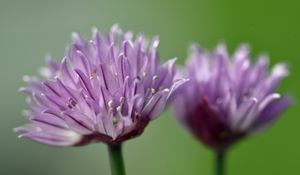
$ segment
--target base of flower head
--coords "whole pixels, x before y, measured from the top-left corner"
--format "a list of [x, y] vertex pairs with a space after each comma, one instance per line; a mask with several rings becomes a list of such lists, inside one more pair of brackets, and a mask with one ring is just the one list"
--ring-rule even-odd
[[197, 107], [193, 108], [195, 110], [189, 112], [188, 116], [191, 116], [185, 118], [185, 121], [194, 135], [199, 140], [204, 144], [218, 152], [226, 150], [236, 142], [246, 136], [246, 133], [238, 132], [232, 130], [225, 122], [225, 120], [220, 120], [219, 112], [215, 111], [211, 106], [207, 98], [203, 98], [201, 103]]
[[[101, 142], [105, 143], [109, 145], [116, 145], [120, 144], [126, 140], [128, 140], [137, 137], [142, 134], [145, 128], [148, 124], [150, 120], [147, 117], [147, 120], [142, 120], [145, 118], [141, 118], [135, 122], [138, 127], [132, 127], [132, 130], [130, 131], [124, 132], [125, 134], [119, 136], [115, 139], [105, 134], [97, 133], [95, 133], [83, 136], [81, 140], [73, 146], [81, 146], [94, 142]], [[130, 128], [127, 129], [130, 130]]]

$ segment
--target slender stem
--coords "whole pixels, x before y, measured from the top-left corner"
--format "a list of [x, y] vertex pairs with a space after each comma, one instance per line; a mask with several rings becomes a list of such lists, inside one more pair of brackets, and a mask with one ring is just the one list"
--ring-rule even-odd
[[215, 175], [223, 175], [227, 174], [224, 172], [226, 171], [225, 166], [226, 166], [225, 163], [226, 160], [225, 159], [226, 157], [224, 156], [226, 156], [224, 151], [218, 151], [217, 153], [216, 151], [215, 160]]
[[108, 150], [110, 159], [111, 175], [125, 175], [125, 171], [123, 159], [122, 152], [122, 145], [118, 144], [120, 145], [108, 145]]

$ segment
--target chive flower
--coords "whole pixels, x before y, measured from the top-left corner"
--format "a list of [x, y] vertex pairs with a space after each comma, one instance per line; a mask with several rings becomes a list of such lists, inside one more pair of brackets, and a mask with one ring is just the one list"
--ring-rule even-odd
[[235, 143], [246, 136], [254, 134], [267, 128], [290, 104], [290, 98], [286, 95], [280, 95], [276, 90], [278, 85], [282, 79], [288, 75], [288, 71], [286, 65], [282, 63], [276, 64], [270, 72], [268, 72], [268, 58], [264, 55], [260, 56], [254, 64], [251, 64], [249, 56], [249, 50], [246, 45], [241, 45], [231, 57], [228, 53], [225, 45], [221, 44], [211, 53], [205, 53], [202, 49], [195, 45], [191, 46], [189, 57], [187, 61], [185, 69], [178, 73], [178, 77], [189, 78], [188, 82], [179, 88], [173, 107], [175, 116], [183, 126], [187, 128], [198, 140], [216, 152], [222, 154], [218, 157], [222, 159], [224, 152]]

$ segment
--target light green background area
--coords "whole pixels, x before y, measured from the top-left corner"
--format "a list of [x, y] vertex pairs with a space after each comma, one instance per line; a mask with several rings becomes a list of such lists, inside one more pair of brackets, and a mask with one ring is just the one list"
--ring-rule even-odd
[[[16, 134], [12, 132], [13, 128], [26, 122], [21, 116], [21, 112], [25, 107], [25, 95], [18, 93], [17, 89], [25, 84], [21, 81], [24, 74], [36, 75], [38, 68], [44, 65], [44, 55], [49, 52], [58, 59], [62, 58], [65, 46], [70, 43], [69, 34], [74, 31], [78, 32], [87, 38], [91, 35], [90, 29], [95, 26], [106, 32], [112, 24], [119, 23], [124, 30], [131, 30], [136, 33], [142, 31], [148, 36], [159, 34], [161, 41], [159, 49], [163, 60], [172, 57], [178, 57], [178, 63], [183, 64], [186, 54], [187, 46], [193, 42], [198, 42], [207, 49], [211, 49], [221, 41], [227, 42], [231, 52], [239, 43], [248, 42], [251, 46], [253, 56], [263, 53], [268, 53], [272, 64], [280, 61], [284, 61], [290, 64], [291, 75], [282, 84], [280, 91], [285, 91], [294, 96], [294, 105], [269, 129], [263, 134], [243, 141], [234, 148], [228, 155], [228, 174], [233, 175], [298, 174], [300, 165], [300, 139], [299, 114], [300, 105], [297, 100], [300, 96], [299, 76], [300, 72], [300, 1], [253, 0], [249, 1], [236, 0], [222, 1], [199, 0], [191, 1], [164, 1], [160, 0], [144, 1], [89, 1], [53, 0], [49, 1], [35, 0], [0, 0], [0, 112], [0, 174], [7, 175], [25, 174], [30, 175], [104, 175], [109, 174], [109, 168], [107, 152], [105, 144], [93, 144], [85, 147], [69, 148], [53, 148], [26, 140], [17, 139]], [[213, 154], [195, 140], [184, 130], [177, 123], [172, 117], [170, 112], [165, 112], [160, 118], [151, 123], [142, 136], [136, 139], [126, 142], [124, 146], [124, 153], [128, 175], [155, 175], [160, 174], [177, 175], [186, 175], [212, 174], [213, 162]]]

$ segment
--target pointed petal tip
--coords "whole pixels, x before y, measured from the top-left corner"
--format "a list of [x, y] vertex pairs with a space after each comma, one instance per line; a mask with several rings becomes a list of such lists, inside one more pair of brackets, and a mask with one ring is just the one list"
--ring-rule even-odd
[[241, 43], [238, 47], [238, 51], [240, 49], [248, 51], [250, 50], [250, 45], [248, 43], [245, 42]]
[[258, 58], [258, 63], [262, 65], [268, 65], [269, 63], [269, 56], [266, 54], [260, 54]]
[[278, 99], [282, 97], [281, 96], [279, 93], [276, 93], [272, 94], [272, 96], [274, 99]]
[[178, 58], [176, 57], [173, 58], [168, 60], [162, 65], [170, 69], [173, 69], [176, 61], [177, 61]]
[[112, 25], [111, 30], [111, 31], [115, 31], [119, 29], [120, 29], [120, 27], [118, 23], [116, 23]]
[[14, 128], [11, 130], [15, 133], [19, 132], [19, 128], [17, 127], [18, 128]]
[[272, 70], [272, 75], [274, 76], [281, 77], [285, 77], [289, 75], [288, 66], [288, 64], [284, 63], [279, 63], [275, 65]]
[[97, 27], [95, 26], [93, 26], [91, 30], [93, 34], [97, 34], [99, 31]]
[[178, 57], [175, 57], [170, 60], [173, 60], [175, 63], [178, 59]]
[[30, 76], [26, 75], [25, 74], [22, 78], [24, 82], [28, 82], [30, 80]]
[[71, 38], [75, 40], [77, 40], [79, 38], [79, 34], [76, 32], [72, 32], [71, 34]]
[[224, 48], [225, 46], [225, 49], [227, 45], [226, 45], [225, 41], [222, 41], [222, 40], [217, 43], [217, 48], [220, 47]]
[[126, 41], [122, 41], [124, 42], [122, 43], [124, 47], [129, 46], [132, 48], [134, 47], [134, 46], [131, 40], [124, 40]]
[[46, 53], [45, 55], [45, 59], [47, 63], [49, 61], [52, 60], [52, 57], [50, 53]]
[[[15, 133], [24, 132], [29, 128], [26, 128], [26, 124], [25, 126], [20, 126], [12, 129], [12, 131]], [[25, 134], [19, 134], [23, 136]]]
[[259, 110], [262, 110], [272, 102], [275, 100], [278, 100], [281, 96], [281, 95], [277, 93], [273, 93], [269, 95], [263, 99], [259, 105]]
[[192, 43], [189, 47], [189, 51], [190, 53], [197, 52], [202, 52], [202, 50], [199, 44], [197, 43]]
[[67, 59], [69, 59], [65, 56], [64, 56], [61, 61], [61, 65], [62, 69], [63, 71], [63, 69], [68, 67], [67, 63]]
[[125, 56], [123, 52], [121, 52], [118, 56], [119, 59]]
[[71, 39], [73, 43], [73, 44], [78, 45], [76, 44], [81, 45], [85, 45], [85, 41], [84, 40], [78, 33], [74, 32], [72, 32], [71, 35]]
[[42, 76], [48, 78], [52, 77], [51, 76], [51, 70], [47, 67], [41, 67], [40, 69], [39, 67], [38, 73]]
[[25, 87], [21, 87], [16, 91], [19, 92], [26, 92], [27, 88]]
[[152, 39], [152, 46], [153, 48], [157, 48], [159, 44], [160, 40], [159, 41], [159, 36], [157, 35], [156, 37], [155, 35]]
[[22, 116], [28, 116], [30, 114], [29, 110], [22, 110], [21, 113]]

